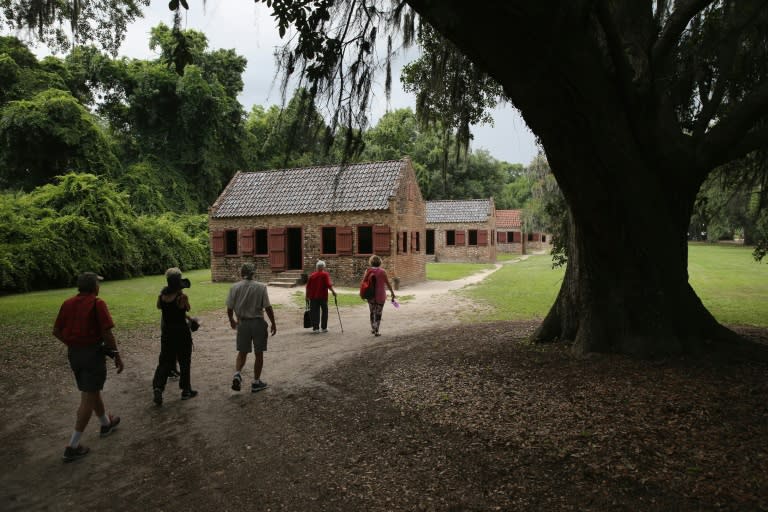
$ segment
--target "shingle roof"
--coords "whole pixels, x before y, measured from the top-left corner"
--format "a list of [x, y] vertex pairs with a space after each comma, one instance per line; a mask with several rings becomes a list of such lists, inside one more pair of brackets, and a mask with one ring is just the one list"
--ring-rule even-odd
[[480, 222], [486, 222], [492, 213], [492, 204], [490, 199], [477, 199], [473, 200], [450, 200], [426, 201], [426, 223], [432, 223]]
[[496, 228], [520, 228], [522, 224], [521, 223], [521, 218], [522, 210], [496, 210]]
[[211, 217], [244, 217], [285, 214], [339, 212], [389, 209], [389, 198], [396, 194], [402, 169], [406, 164], [407, 160], [395, 160], [369, 163], [300, 168], [253, 172], [238, 172], [233, 178], [211, 208]]

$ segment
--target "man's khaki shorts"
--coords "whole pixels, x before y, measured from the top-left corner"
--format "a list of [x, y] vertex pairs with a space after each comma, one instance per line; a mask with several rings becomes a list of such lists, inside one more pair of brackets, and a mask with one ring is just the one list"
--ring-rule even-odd
[[255, 318], [251, 319], [238, 319], [236, 346], [238, 352], [250, 353], [251, 351], [258, 352], [263, 352], [267, 351], [268, 325], [266, 321], [262, 318]]

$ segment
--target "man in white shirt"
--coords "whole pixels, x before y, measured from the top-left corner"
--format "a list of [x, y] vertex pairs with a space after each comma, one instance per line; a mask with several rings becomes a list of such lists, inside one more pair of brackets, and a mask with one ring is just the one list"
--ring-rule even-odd
[[253, 279], [255, 268], [252, 263], [244, 263], [241, 269], [242, 280], [236, 283], [231, 287], [226, 301], [227, 312], [232, 329], [237, 330], [236, 345], [237, 349], [236, 370], [232, 383], [232, 389], [240, 392], [242, 381], [241, 371], [245, 364], [249, 352], [254, 351], [254, 380], [251, 386], [251, 392], [261, 391], [268, 385], [260, 379], [263, 363], [263, 354], [267, 349], [267, 324], [263, 317], [265, 311], [271, 323], [270, 333], [273, 337], [276, 333], [276, 323], [273, 309], [270, 303], [266, 285], [258, 282]]

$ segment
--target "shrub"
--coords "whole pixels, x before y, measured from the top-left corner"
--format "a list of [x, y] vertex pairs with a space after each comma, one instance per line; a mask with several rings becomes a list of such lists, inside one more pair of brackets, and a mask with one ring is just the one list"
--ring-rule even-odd
[[186, 270], [208, 267], [209, 263], [209, 247], [206, 214], [185, 215], [173, 214], [136, 216], [127, 201], [127, 194], [121, 192], [108, 180], [87, 174], [69, 174], [58, 178], [58, 183], [37, 188], [31, 193], [0, 193], [0, 215], [5, 220], [0, 225], [0, 291], [13, 292], [71, 286], [80, 272], [87, 270], [94, 271], [112, 279], [164, 272], [168, 267], [177, 266]]

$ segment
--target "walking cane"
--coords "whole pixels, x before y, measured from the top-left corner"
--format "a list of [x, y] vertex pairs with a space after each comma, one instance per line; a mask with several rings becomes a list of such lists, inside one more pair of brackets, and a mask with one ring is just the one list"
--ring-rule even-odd
[[340, 325], [342, 334], [344, 332], [339, 309], [336, 295], [334, 295], [334, 300], [336, 307]]

